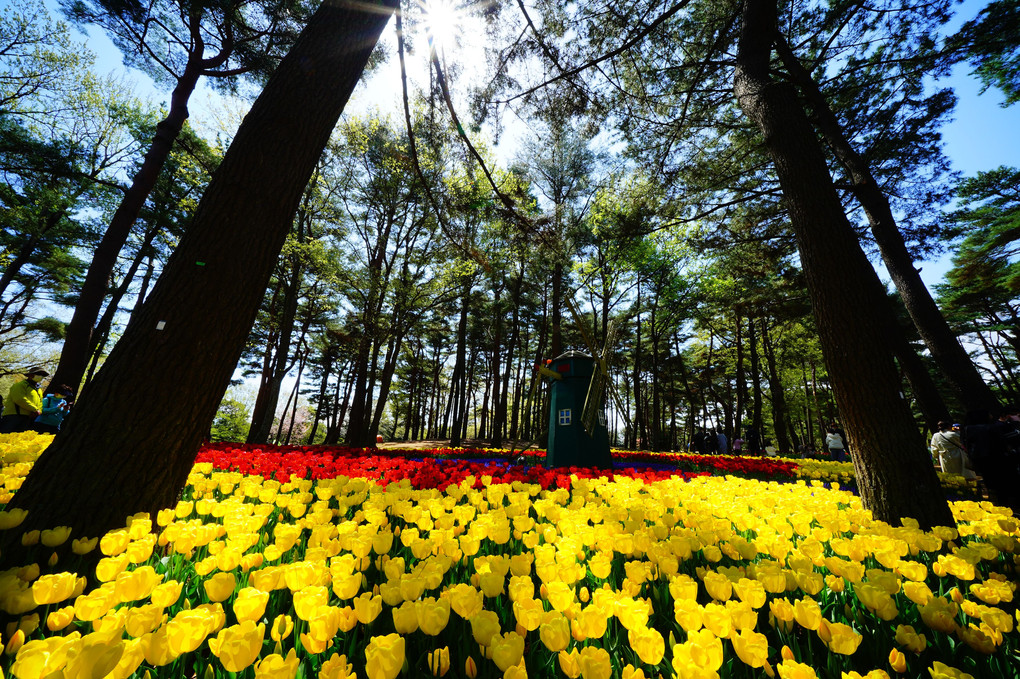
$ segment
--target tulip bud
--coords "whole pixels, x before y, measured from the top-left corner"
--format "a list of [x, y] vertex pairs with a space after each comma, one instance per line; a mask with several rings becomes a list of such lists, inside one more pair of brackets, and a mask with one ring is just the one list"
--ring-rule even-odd
[[5, 654], [11, 657], [15, 656], [25, 642], [25, 634], [23, 630], [17, 629], [10, 638], [4, 650]]
[[48, 566], [52, 568], [58, 563], [59, 558], [57, 553], [53, 552], [49, 558], [47, 562]]
[[902, 652], [895, 648], [893, 648], [889, 655], [889, 663], [894, 671], [901, 674], [905, 672], [907, 668], [906, 657]]
[[781, 650], [781, 655], [784, 660], [792, 660], [796, 659], [791, 648], [788, 645], [784, 645]]
[[468, 657], [465, 662], [465, 675], [470, 679], [474, 679], [477, 677], [478, 669], [473, 657], [469, 656]]

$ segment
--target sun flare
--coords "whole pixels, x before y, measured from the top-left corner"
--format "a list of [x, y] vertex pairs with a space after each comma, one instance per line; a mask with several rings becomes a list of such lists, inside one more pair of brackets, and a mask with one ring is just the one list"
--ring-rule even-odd
[[423, 6], [427, 30], [438, 50], [448, 51], [454, 49], [462, 32], [463, 10], [454, 0], [425, 0]]

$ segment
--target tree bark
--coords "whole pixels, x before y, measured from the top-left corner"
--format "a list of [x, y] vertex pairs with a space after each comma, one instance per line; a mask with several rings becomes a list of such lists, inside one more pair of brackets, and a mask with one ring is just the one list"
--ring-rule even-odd
[[771, 398], [774, 431], [778, 448], [782, 453], [794, 453], [786, 428], [786, 422], [788, 414], [784, 389], [779, 375], [775, 353], [768, 326], [763, 321], [761, 330], [762, 344], [768, 371], [768, 379]]
[[734, 79], [734, 91], [745, 114], [757, 124], [775, 166], [796, 238], [821, 344], [843, 422], [848, 433], [862, 500], [878, 519], [898, 526], [904, 517], [912, 517], [925, 527], [955, 524], [923, 442], [914, 425], [908, 405], [899, 393], [899, 380], [887, 336], [897, 330], [885, 292], [846, 217], [828, 171], [821, 147], [791, 85], [772, 80], [769, 68], [773, 42], [777, 33], [776, 0], [745, 0]]
[[154, 138], [142, 162], [95, 251], [79, 295], [72, 318], [67, 327], [58, 367], [52, 379], [59, 384], [66, 384], [74, 388], [80, 386], [87, 367], [92, 334], [104, 301], [109, 291], [110, 279], [121, 251], [141, 210], [157, 181], [175, 142], [189, 115], [188, 101], [201, 75], [200, 55], [190, 59], [171, 95], [168, 115], [157, 124]]
[[[70, 526], [75, 536], [97, 536], [124, 523], [126, 517], [138, 512], [154, 513], [175, 504], [233, 373], [307, 182], [389, 17], [397, 7], [397, 0], [382, 0], [371, 5], [326, 1], [320, 5], [244, 120], [198, 206], [194, 218], [135, 323], [128, 329], [76, 407], [76, 416], [45, 451], [9, 505], [29, 510], [24, 529]], [[15, 538], [3, 537], [1, 568], [19, 563]], [[75, 480], [74, 492], [68, 492], [68, 479]]]
[[887, 270], [919, 334], [939, 367], [968, 411], [980, 409], [996, 410], [999, 404], [993, 392], [984, 381], [941, 313], [916, 268], [899, 229], [887, 198], [872, 174], [867, 160], [853, 148], [815, 80], [794, 54], [781, 36], [777, 42], [777, 52], [814, 112], [814, 121], [827, 144], [847, 171], [852, 182], [851, 190], [864, 209]]

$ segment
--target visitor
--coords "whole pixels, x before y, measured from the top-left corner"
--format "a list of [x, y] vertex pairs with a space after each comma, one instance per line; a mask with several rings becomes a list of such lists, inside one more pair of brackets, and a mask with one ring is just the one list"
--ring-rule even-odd
[[843, 438], [834, 426], [830, 426], [827, 431], [825, 442], [827, 448], [833, 461], [841, 462], [845, 461], [845, 444]]
[[720, 429], [717, 434], [717, 440], [718, 452], [724, 455], [729, 453], [729, 444], [728, 439], [724, 432]]
[[742, 453], [744, 444], [744, 439], [739, 436], [733, 441], [732, 451], [734, 455], [739, 455]]
[[952, 423], [941, 420], [938, 424], [939, 431], [933, 434], [930, 443], [930, 448], [935, 461], [939, 466], [942, 472], [964, 475], [970, 464], [960, 436], [953, 428]]
[[745, 439], [746, 447], [751, 454], [759, 454], [761, 451], [760, 435], [758, 429], [754, 427], [749, 427], [747, 430]]
[[691, 448], [692, 452], [703, 455], [706, 454], [706, 434], [701, 427], [696, 427], [693, 436], [692, 435]]
[[0, 419], [0, 433], [18, 433], [32, 430], [35, 420], [41, 413], [42, 408], [41, 381], [50, 374], [41, 368], [35, 368], [24, 373], [25, 379], [15, 383], [10, 389], [6, 398]]
[[56, 434], [60, 429], [62, 424], [70, 409], [70, 399], [73, 391], [66, 385], [59, 385], [55, 387], [51, 385], [49, 392], [42, 400], [41, 413], [36, 419], [33, 427], [36, 432], [43, 433]]
[[1010, 507], [1016, 512], [1020, 511], [1020, 474], [1008, 440], [1014, 438], [1017, 432], [1017, 422], [1008, 417], [993, 422], [990, 413], [986, 410], [975, 410], [967, 414], [962, 431], [962, 442], [973, 465], [973, 469], [980, 475], [991, 496], [992, 501], [1002, 506]]
[[707, 430], [705, 437], [705, 454], [712, 455], [719, 453], [719, 441], [714, 427]]

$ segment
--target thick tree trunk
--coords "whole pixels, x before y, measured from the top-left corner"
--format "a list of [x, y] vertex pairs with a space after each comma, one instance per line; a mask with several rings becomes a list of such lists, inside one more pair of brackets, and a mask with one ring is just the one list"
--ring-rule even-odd
[[[8, 507], [29, 509], [24, 529], [70, 526], [75, 536], [96, 536], [124, 524], [125, 518], [137, 512], [154, 513], [175, 504], [238, 360], [306, 184], [390, 15], [397, 7], [395, 0], [369, 5], [326, 1], [322, 3], [247, 115], [200, 202], [194, 218], [135, 323], [125, 333], [76, 407], [75, 417], [43, 454]], [[17, 535], [10, 531], [2, 548], [2, 569], [16, 563]]]
[[88, 363], [91, 338], [99, 314], [109, 290], [110, 279], [120, 253], [143, 206], [156, 183], [175, 142], [189, 115], [188, 101], [201, 75], [200, 55], [190, 60], [171, 95], [168, 114], [157, 126], [153, 141], [94, 253], [79, 295], [72, 318], [67, 327], [59, 364], [53, 379], [56, 383], [69, 385], [74, 389], [81, 383]]
[[936, 363], [954, 389], [967, 410], [986, 409], [993, 412], [998, 406], [998, 401], [955, 336], [921, 278], [899, 230], [887, 198], [872, 174], [868, 162], [851, 145], [824, 95], [811, 75], [781, 37], [777, 43], [777, 51], [814, 112], [814, 120], [827, 144], [847, 171], [852, 182], [851, 189], [864, 209], [884, 263], [917, 330]]
[[776, 0], [745, 0], [734, 82], [735, 94], [745, 114], [757, 124], [776, 169], [795, 234], [823, 351], [853, 453], [857, 480], [863, 502], [877, 518], [898, 526], [903, 517], [913, 517], [924, 527], [955, 524], [923, 442], [917, 432], [908, 405], [899, 393], [899, 381], [887, 336], [897, 330], [884, 289], [863, 252], [843, 209], [830, 177], [819, 143], [791, 85], [773, 81], [769, 69], [773, 40], [777, 33]]

